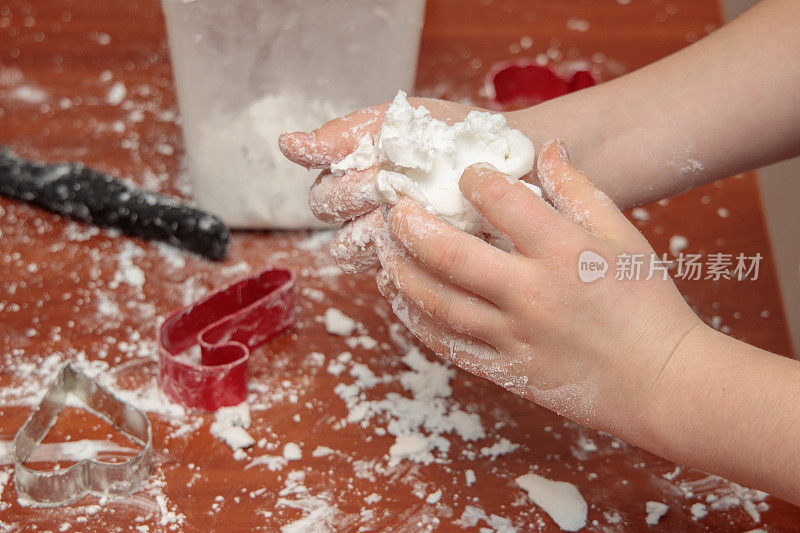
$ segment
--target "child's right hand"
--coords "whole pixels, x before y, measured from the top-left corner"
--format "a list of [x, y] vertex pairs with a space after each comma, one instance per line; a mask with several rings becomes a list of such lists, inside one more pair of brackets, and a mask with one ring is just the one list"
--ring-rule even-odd
[[[390, 104], [383, 104], [367, 108], [327, 123], [313, 132], [284, 133], [279, 140], [280, 149], [288, 159], [309, 169], [324, 169], [312, 187], [309, 196], [309, 205], [316, 217], [327, 223], [345, 223], [331, 244], [331, 253], [342, 270], [351, 273], [363, 272], [380, 266], [373, 241], [376, 235], [386, 233], [386, 223], [380, 212], [378, 199], [375, 194], [374, 183], [379, 169], [375, 167], [360, 171], [351, 170], [338, 177], [329, 171], [331, 165], [338, 162], [355, 150], [360, 139], [367, 135], [374, 140], [383, 123], [384, 115]], [[409, 102], [415, 107], [422, 105], [428, 109], [434, 118], [450, 124], [463, 120], [469, 112], [478, 108], [461, 104], [434, 99], [410, 98]]]

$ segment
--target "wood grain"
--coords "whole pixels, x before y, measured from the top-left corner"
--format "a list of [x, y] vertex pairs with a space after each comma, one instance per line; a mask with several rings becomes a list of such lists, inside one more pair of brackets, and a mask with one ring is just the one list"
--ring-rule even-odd
[[[457, 522], [468, 504], [505, 518], [522, 530], [554, 530], [555, 524], [525, 498], [512, 479], [529, 471], [576, 484], [590, 505], [590, 530], [742, 531], [766, 524], [770, 531], [795, 530], [800, 514], [795, 507], [770, 496], [757, 524], [742, 504], [712, 511], [703, 520], [693, 520], [689, 508], [709, 495], [737, 497], [742, 489], [688, 468], [677, 471], [675, 465], [615, 439], [578, 426], [482, 380], [454, 370], [452, 396], [444, 402], [480, 415], [487, 437], [472, 443], [451, 435], [451, 448], [439, 463], [387, 465], [392, 438], [381, 434], [386, 422], [377, 418], [364, 425], [341, 423], [348, 410], [333, 388], [354, 379], [346, 372], [336, 377], [307, 356], [317, 350], [330, 361], [344, 351], [389, 381], [363, 394], [378, 401], [391, 391], [408, 395], [397, 382], [407, 334], [391, 335], [395, 322], [369, 276], [339, 275], [322, 245], [307, 232], [236, 233], [230, 258], [220, 265], [86, 227], [11, 201], [0, 200], [0, 439], [10, 441], [62, 361], [75, 360], [152, 409], [159, 466], [149, 487], [132, 498], [100, 504], [92, 497], [64, 509], [44, 510], [21, 506], [10, 480], [0, 494], [0, 521], [11, 530], [111, 531], [146, 526], [150, 531], [275, 530], [318, 509], [330, 509], [327, 525], [336, 530], [461, 530]], [[156, 0], [123, 0], [112, 2], [10, 0], [0, 6], [0, 141], [26, 156], [50, 160], [78, 160], [156, 190], [183, 196], [188, 191], [182, 168], [183, 150], [161, 12]], [[612, 78], [682, 48], [720, 25], [718, 6], [710, 0], [633, 1], [627, 6], [611, 0], [429, 0], [416, 92], [485, 104], [482, 94], [486, 72], [499, 61], [548, 55], [557, 63], [587, 61], [602, 80]], [[264, 441], [239, 462], [209, 431], [211, 416], [186, 413], [179, 417], [161, 402], [154, 388], [154, 334], [159, 318], [208, 291], [270, 265], [288, 266], [299, 274], [300, 316], [294, 331], [253, 354], [251, 376], [254, 438]], [[761, 253], [765, 257], [758, 281], [690, 281], [678, 285], [700, 317], [755, 345], [789, 356], [789, 344], [754, 175], [744, 174], [647, 208], [650, 220], [635, 222], [659, 252], [666, 252], [671, 235], [687, 236], [691, 252]], [[327, 333], [317, 317], [332, 306], [361, 321], [366, 332], [381, 343], [376, 349], [354, 348]], [[90, 415], [69, 411], [58, 422], [46, 442], [88, 439], [123, 441]], [[264, 454], [277, 454], [288, 441], [302, 446], [304, 458], [275, 471], [251, 462]], [[657, 527], [644, 524], [645, 501], [665, 501], [671, 508]], [[119, 281], [117, 272], [129, 263], [145, 272], [146, 282], [139, 288]], [[515, 452], [488, 460], [479, 451], [505, 438], [520, 446]], [[123, 81], [129, 94], [120, 106], [107, 105], [105, 95], [115, 81]], [[570, 17], [589, 22], [588, 32], [567, 29]], [[444, 493], [439, 503], [427, 504], [424, 497], [440, 488]], [[478, 480], [470, 487], [463, 483], [465, 470], [473, 469]], [[334, 449], [330, 456], [312, 457], [317, 445]]]

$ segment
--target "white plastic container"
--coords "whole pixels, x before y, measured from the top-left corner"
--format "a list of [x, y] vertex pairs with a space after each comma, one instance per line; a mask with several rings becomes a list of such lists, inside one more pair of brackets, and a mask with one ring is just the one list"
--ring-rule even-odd
[[411, 89], [415, 78], [420, 36], [424, 18], [425, 0], [162, 0], [195, 200], [202, 207], [220, 215], [231, 227], [289, 229], [323, 226], [308, 210], [306, 193], [319, 171], [308, 171], [284, 159], [277, 146], [277, 138], [282, 131], [308, 130], [362, 107], [390, 100], [399, 89]]

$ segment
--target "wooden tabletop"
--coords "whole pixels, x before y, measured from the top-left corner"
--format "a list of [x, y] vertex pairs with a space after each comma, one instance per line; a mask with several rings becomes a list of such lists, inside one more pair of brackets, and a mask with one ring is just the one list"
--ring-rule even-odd
[[[402, 376], [411, 371], [401, 359], [414, 344], [375, 289], [371, 275], [349, 276], [339, 273], [326, 252], [326, 234], [236, 232], [230, 257], [221, 264], [72, 222], [16, 202], [0, 199], [0, 487], [0, 530], [107, 531], [137, 529], [144, 531], [277, 530], [290, 523], [299, 530], [472, 530], [513, 526], [521, 531], [558, 529], [513, 482], [528, 471], [575, 484], [590, 506], [588, 530], [743, 531], [767, 525], [769, 531], [793, 530], [800, 521], [800, 510], [784, 502], [694, 470], [682, 468], [604, 434], [581, 427], [460, 370], [450, 369], [451, 394], [414, 398]], [[31, 158], [80, 161], [160, 192], [186, 196], [188, 179], [182, 171], [183, 149], [161, 12], [157, 0], [103, 2], [10, 0], [0, 6], [0, 142]], [[484, 77], [494, 64], [511, 59], [549, 58], [554, 64], [585, 61], [600, 79], [609, 79], [656, 60], [706, 35], [720, 24], [719, 6], [711, 0], [429, 0], [416, 93], [484, 104]], [[239, 457], [209, 432], [213, 416], [189, 412], [165, 400], [158, 391], [155, 334], [160, 319], [208, 291], [272, 265], [291, 267], [298, 276], [299, 319], [291, 333], [256, 351], [251, 359], [250, 432], [259, 443]], [[70, 360], [131, 403], [148, 411], [154, 430], [158, 466], [147, 487], [133, 497], [103, 502], [89, 496], [66, 508], [36, 509], [19, 503], [12, 479], [8, 444], [63, 363]], [[670, 238], [679, 234], [688, 240], [687, 252], [763, 255], [757, 281], [685, 281], [678, 286], [699, 315], [714, 326], [762, 348], [789, 355], [789, 343], [754, 175], [745, 173], [638, 212], [635, 222], [659, 252], [667, 252]], [[441, 428], [450, 449], [434, 451], [431, 464], [389, 460], [392, 424], [410, 424], [420, 406], [436, 415], [461, 410], [479, 416], [484, 435], [473, 441]], [[102, 457], [123, 457], [132, 453], [131, 444], [93, 416], [68, 408], [46, 439], [36, 464], [65, 466], [82, 450], [93, 449]], [[359, 333], [377, 340], [376, 346], [329, 334], [319, 317], [332, 306], [359, 322]], [[354, 405], [372, 401], [396, 406], [363, 422], [346, 420]], [[655, 527], [645, 525], [645, 501], [665, 502], [670, 509]], [[353, 385], [367, 367], [380, 383], [357, 382], [358, 397], [348, 406], [342, 384]], [[115, 106], [105, 97], [117, 81], [126, 86], [126, 98]], [[275, 459], [289, 442], [301, 447], [301, 460]], [[694, 519], [689, 508], [699, 502], [708, 505], [707, 517]], [[464, 482], [467, 469], [476, 475], [472, 485]], [[420, 374], [449, 370], [434, 365]], [[406, 398], [411, 412], [395, 408]]]

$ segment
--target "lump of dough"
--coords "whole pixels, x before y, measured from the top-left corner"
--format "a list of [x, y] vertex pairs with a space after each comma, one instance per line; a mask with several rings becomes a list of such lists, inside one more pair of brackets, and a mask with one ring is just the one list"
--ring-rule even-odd
[[474, 111], [470, 112], [464, 120], [451, 126], [433, 118], [428, 110], [422, 106], [415, 108], [410, 105], [404, 92], [400, 91], [387, 111], [381, 128], [373, 144], [367, 135], [361, 139], [355, 151], [331, 168], [334, 173], [342, 173], [347, 170], [361, 170], [378, 165], [382, 168], [375, 183], [379, 199], [394, 204], [402, 194], [411, 197], [430, 211], [456, 227], [471, 233], [492, 232], [485, 221], [460, 192], [459, 181], [464, 169], [475, 163], [488, 163], [514, 179], [522, 178], [533, 169], [535, 154], [533, 143], [520, 131], [509, 127], [503, 115]]

